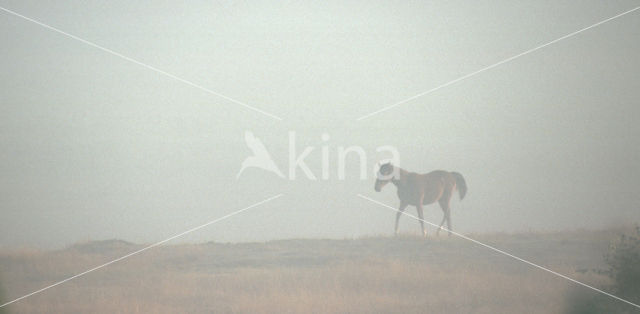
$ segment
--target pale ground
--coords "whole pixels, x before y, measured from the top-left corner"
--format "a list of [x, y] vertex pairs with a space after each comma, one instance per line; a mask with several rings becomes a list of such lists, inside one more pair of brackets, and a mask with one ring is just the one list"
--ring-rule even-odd
[[[424, 240], [415, 235], [396, 237], [375, 237], [352, 240], [288, 240], [263, 243], [233, 244], [214, 243], [169, 245], [152, 249], [8, 306], [10, 313], [252, 313], [558, 313], [568, 310], [570, 295], [594, 293], [571, 282], [464, 240], [445, 236]], [[473, 235], [469, 236], [576, 279], [601, 288], [609, 284], [608, 278], [591, 270], [605, 268], [603, 256], [607, 251], [609, 243], [617, 237], [619, 230], [542, 233]], [[0, 252], [0, 276], [5, 302], [142, 247], [122, 241], [113, 240], [78, 244], [60, 251], [8, 250]]]

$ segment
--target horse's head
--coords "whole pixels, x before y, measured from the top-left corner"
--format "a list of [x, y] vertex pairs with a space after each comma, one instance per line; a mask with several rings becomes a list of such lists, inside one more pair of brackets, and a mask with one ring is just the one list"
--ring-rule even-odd
[[394, 166], [389, 162], [380, 166], [380, 168], [378, 172], [377, 173], [377, 179], [375, 185], [375, 190], [376, 192], [380, 192], [382, 188], [383, 187], [393, 178], [394, 170]]

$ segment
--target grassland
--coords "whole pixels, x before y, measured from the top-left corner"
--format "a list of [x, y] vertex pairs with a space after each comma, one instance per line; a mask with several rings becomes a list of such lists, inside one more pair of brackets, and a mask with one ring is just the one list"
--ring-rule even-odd
[[[5, 307], [9, 313], [324, 313], [561, 313], [570, 309], [572, 294], [588, 295], [596, 293], [568, 281], [462, 239], [444, 237], [425, 239], [407, 235], [398, 237], [376, 237], [357, 239], [333, 240], [308, 239], [236, 244], [214, 243], [170, 245], [154, 248]], [[605, 268], [603, 257], [611, 241], [619, 235], [619, 230], [553, 233], [501, 234], [469, 235], [471, 237], [591, 285], [606, 287], [610, 279], [592, 270]], [[19, 249], [0, 252], [0, 276], [5, 302], [90, 268], [133, 251], [144, 246], [115, 240], [76, 244], [63, 250], [47, 251]]]

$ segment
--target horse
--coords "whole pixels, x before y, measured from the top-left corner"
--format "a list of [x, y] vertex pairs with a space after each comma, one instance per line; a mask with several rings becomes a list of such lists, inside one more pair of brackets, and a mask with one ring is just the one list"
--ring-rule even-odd
[[456, 189], [459, 193], [460, 201], [464, 198], [467, 192], [467, 185], [461, 173], [438, 170], [423, 174], [414, 173], [394, 166], [389, 162], [381, 165], [378, 173], [378, 177], [375, 184], [375, 191], [379, 193], [387, 183], [392, 182], [397, 188], [397, 194], [400, 200], [400, 205], [396, 216], [395, 225], [395, 235], [398, 235], [398, 224], [400, 216], [409, 205], [415, 206], [419, 216], [423, 237], [427, 236], [424, 226], [423, 209], [423, 205], [428, 205], [438, 201], [443, 211], [443, 218], [437, 230], [436, 234], [437, 236], [445, 221], [447, 222], [448, 235], [450, 236], [452, 231], [450, 209], [450, 200]]

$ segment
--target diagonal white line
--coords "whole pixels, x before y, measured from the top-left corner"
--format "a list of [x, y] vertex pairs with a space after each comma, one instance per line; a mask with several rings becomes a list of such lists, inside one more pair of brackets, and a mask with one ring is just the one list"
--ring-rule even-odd
[[465, 75], [448, 82], [440, 85], [411, 97], [398, 102], [357, 118], [357, 122], [382, 112], [386, 111], [405, 103], [431, 93], [448, 86], [486, 71], [503, 64], [509, 62], [543, 48], [578, 34], [585, 31], [603, 24], [637, 10], [640, 9], [640, 6], [639, 6], [594, 24], [563, 36], [551, 41], [513, 56]]
[[143, 67], [166, 76], [198, 89], [227, 100], [231, 102], [262, 114], [277, 120], [284, 120], [280, 117], [242, 102], [224, 95], [198, 84], [182, 78], [170, 73], [137, 60], [121, 54], [117, 52], [76, 36], [44, 23], [0, 6], [0, 9], [8, 13], [26, 20], [58, 33], [66, 36], [98, 49], [121, 58], [125, 60]]
[[170, 237], [164, 240], [160, 241], [128, 254], [85, 271], [35, 291], [13, 300], [0, 305], [0, 308], [39, 293], [74, 279], [122, 260], [162, 244], [182, 236], [228, 218], [255, 207], [280, 197], [284, 194], [278, 194], [278, 195], [268, 198], [252, 205], [233, 212], [213, 220], [206, 223]]
[[[555, 275], [580, 285], [598, 292], [638, 308], [640, 308], [640, 305], [631, 302], [596, 288], [549, 269], [499, 249], [466, 236], [443, 227], [441, 228], [459, 237], [472, 242], [522, 262]], [[360, 194], [357, 194], [359, 197], [379, 205], [395, 212], [399, 212], [406, 216], [413, 218], [433, 226], [439, 229], [439, 225], [430, 222], [405, 212], [401, 212], [397, 209], [388, 205]]]

